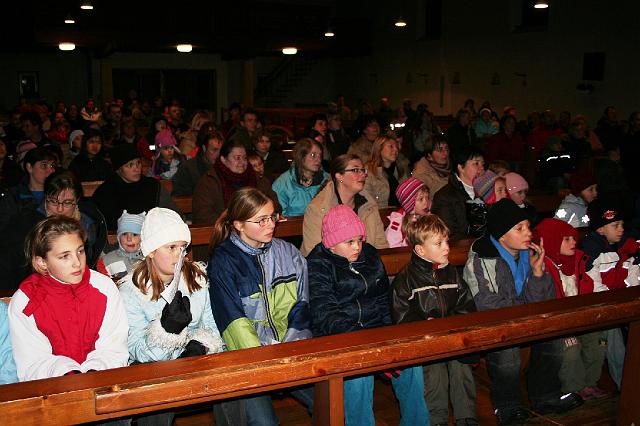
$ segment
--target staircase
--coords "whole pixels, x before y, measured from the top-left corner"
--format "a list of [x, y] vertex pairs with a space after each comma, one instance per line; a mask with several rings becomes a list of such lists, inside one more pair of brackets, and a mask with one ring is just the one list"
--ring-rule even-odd
[[284, 57], [279, 64], [268, 74], [263, 76], [258, 76], [258, 85], [255, 91], [255, 104], [262, 107], [279, 107], [284, 105], [284, 101], [295, 91], [304, 80], [313, 70], [316, 60], [299, 56]]

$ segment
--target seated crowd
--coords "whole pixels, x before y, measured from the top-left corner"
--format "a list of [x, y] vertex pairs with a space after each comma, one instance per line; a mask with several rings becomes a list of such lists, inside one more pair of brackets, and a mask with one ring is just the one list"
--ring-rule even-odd
[[[444, 133], [424, 103], [413, 110], [408, 99], [394, 114], [363, 104], [353, 113], [341, 103], [311, 117], [304, 135], [293, 145], [290, 163], [255, 110], [231, 105], [229, 119], [218, 125], [209, 111], [196, 111], [189, 125], [178, 102], [165, 107], [161, 98], [150, 102], [116, 100], [101, 111], [91, 99], [81, 109], [58, 102], [52, 124], [45, 103], [14, 110], [0, 140], [0, 247], [0, 289], [12, 295], [9, 307], [0, 302], [0, 384], [91, 372], [130, 365], [244, 349], [401, 323], [427, 320], [639, 285], [640, 258], [637, 172], [631, 161], [640, 145], [640, 113], [633, 113], [626, 125], [617, 121], [615, 107], [607, 107], [595, 131], [590, 131], [584, 118], [564, 112], [558, 122], [550, 110], [518, 120], [516, 108], [507, 106], [501, 119], [487, 101], [476, 115], [470, 99]], [[611, 378], [620, 389], [625, 349], [625, 329], [615, 328], [532, 344], [526, 379], [530, 406], [539, 413], [562, 413], [608, 394], [597, 385], [606, 359]], [[479, 353], [380, 373], [391, 380], [404, 425], [448, 424], [450, 402], [456, 425], [478, 425], [473, 368], [481, 361]], [[520, 392], [521, 348], [515, 347], [485, 353], [492, 400], [498, 425], [521, 424], [529, 415]], [[270, 394], [213, 403], [216, 424], [278, 425]], [[345, 424], [373, 426], [373, 374], [344, 380]], [[390, 281], [377, 249], [409, 246], [412, 250], [410, 262]], [[186, 256], [192, 239], [188, 223], [212, 227], [207, 263]], [[273, 237], [278, 221], [303, 216], [301, 236], [287, 241]], [[464, 268], [449, 265], [449, 241], [473, 239]], [[530, 187], [559, 200], [554, 211], [538, 210], [529, 196]], [[164, 411], [135, 417], [139, 425], [171, 424], [174, 412]], [[290, 391], [313, 414], [313, 389], [307, 385]], [[191, 196], [192, 212], [182, 216], [171, 196]], [[101, 182], [91, 197], [84, 197], [82, 182]], [[386, 230], [379, 209], [393, 207]], [[116, 232], [116, 246], [108, 245], [107, 232]], [[343, 127], [343, 122], [353, 123], [353, 133]], [[129, 418], [110, 423], [131, 424]]]

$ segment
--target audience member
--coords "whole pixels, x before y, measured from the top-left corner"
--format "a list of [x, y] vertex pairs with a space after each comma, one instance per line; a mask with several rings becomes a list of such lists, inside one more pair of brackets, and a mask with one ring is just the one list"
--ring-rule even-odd
[[428, 187], [421, 181], [413, 177], [410, 177], [400, 184], [396, 190], [396, 196], [402, 208], [389, 214], [389, 224], [385, 232], [386, 237], [390, 248], [401, 247], [407, 246], [406, 233], [406, 228], [408, 224], [417, 221], [420, 217], [430, 214], [431, 201]]
[[417, 178], [424, 182], [429, 189], [432, 197], [438, 191], [448, 183], [451, 175], [451, 169], [449, 145], [446, 139], [442, 135], [434, 137], [432, 145], [426, 149], [425, 156], [415, 163], [412, 176]]
[[355, 154], [345, 154], [333, 160], [330, 169], [330, 178], [310, 203], [305, 211], [303, 225], [303, 240], [301, 252], [307, 254], [322, 240], [320, 231], [322, 220], [327, 211], [336, 205], [343, 204], [353, 209], [364, 223], [369, 237], [370, 244], [379, 249], [388, 247], [383, 225], [375, 201], [364, 189], [366, 177], [366, 171], [361, 160]]
[[82, 182], [104, 181], [112, 172], [111, 165], [104, 159], [103, 154], [104, 136], [99, 130], [88, 129], [82, 138], [82, 143], [80, 151], [78, 155], [74, 157], [69, 166], [69, 170], [74, 173], [77, 178]]
[[367, 175], [365, 183], [365, 189], [375, 200], [379, 207], [394, 206], [398, 206], [399, 204], [395, 194], [398, 185], [404, 181], [409, 175], [408, 168], [408, 160], [399, 153], [399, 147], [396, 140], [383, 136], [376, 139], [372, 147], [371, 153], [366, 165], [367, 171]]
[[181, 163], [176, 173], [173, 177], [173, 196], [183, 196], [192, 195], [197, 184], [201, 177], [215, 164], [219, 157], [221, 148], [224, 141], [221, 133], [216, 132], [212, 135], [205, 133], [198, 134], [198, 152], [193, 158]]
[[282, 213], [285, 217], [298, 216], [304, 215], [306, 208], [313, 198], [318, 192], [321, 186], [327, 179], [329, 175], [322, 168], [321, 157], [322, 159], [322, 145], [314, 140], [307, 138], [302, 138], [295, 145], [293, 149], [293, 162], [290, 169], [278, 177], [272, 186], [273, 191], [277, 194], [279, 202], [282, 207]]

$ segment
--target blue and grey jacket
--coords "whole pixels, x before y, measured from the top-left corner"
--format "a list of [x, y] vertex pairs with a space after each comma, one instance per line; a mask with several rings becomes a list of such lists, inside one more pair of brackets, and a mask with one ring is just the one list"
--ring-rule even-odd
[[304, 339], [312, 337], [310, 329], [309, 295], [306, 260], [292, 244], [276, 239], [260, 248], [253, 248], [242, 241], [236, 234], [232, 233], [230, 237], [214, 249], [208, 268], [210, 284], [209, 288], [215, 321], [229, 350], [241, 349]]

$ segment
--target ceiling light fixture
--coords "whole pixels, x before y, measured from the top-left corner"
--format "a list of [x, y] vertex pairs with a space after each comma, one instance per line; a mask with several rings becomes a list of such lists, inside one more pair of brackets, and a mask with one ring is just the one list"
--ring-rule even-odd
[[544, 0], [536, 0], [534, 7], [534, 8], [539, 9], [545, 9], [549, 7], [548, 1]]
[[286, 47], [282, 49], [282, 53], [286, 55], [295, 55], [297, 52], [297, 48], [293, 47]]
[[91, 2], [89, 1], [83, 1], [81, 4], [80, 8], [84, 10], [93, 10], [94, 8]]
[[397, 27], [406, 27], [407, 25], [406, 20], [405, 22], [401, 15], [399, 18], [394, 24]]
[[58, 46], [61, 51], [73, 51], [75, 48], [76, 47], [74, 43], [68, 42], [63, 42], [58, 44], [60, 45]]
[[72, 14], [67, 14], [67, 15], [64, 20], [64, 23], [67, 24], [74, 24], [75, 22], [75, 21], [71, 15]]
[[324, 34], [325, 37], [334, 37], [335, 35], [335, 34], [331, 28], [332, 27], [328, 27], [327, 31]]
[[192, 51], [193, 46], [190, 44], [180, 44], [176, 46], [178, 52], [184, 53], [188, 53]]

